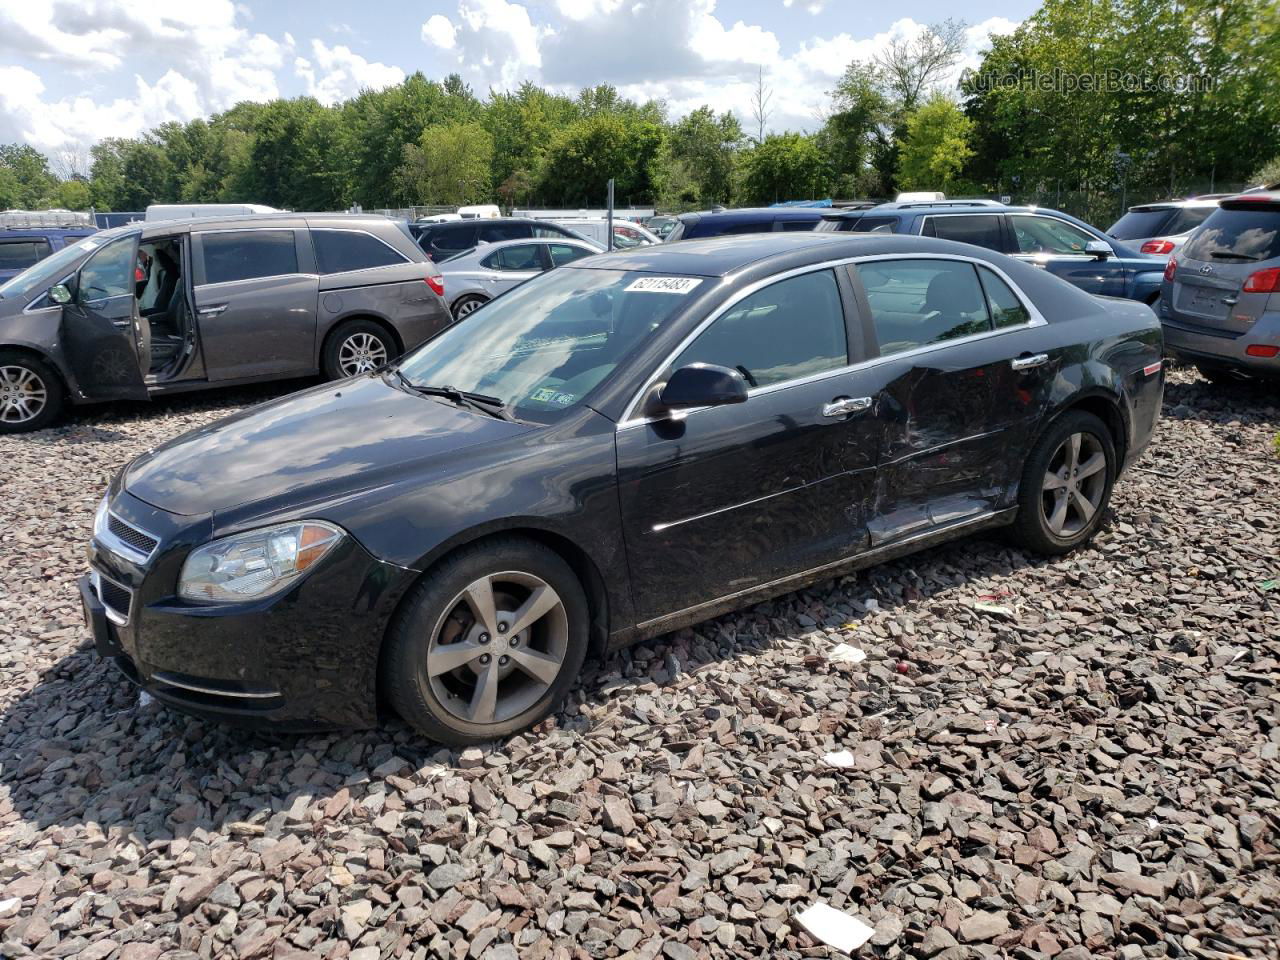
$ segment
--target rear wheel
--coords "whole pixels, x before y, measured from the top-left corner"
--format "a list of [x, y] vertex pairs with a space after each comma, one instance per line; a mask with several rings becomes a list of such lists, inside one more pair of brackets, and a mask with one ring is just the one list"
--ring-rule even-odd
[[322, 360], [323, 374], [330, 380], [342, 379], [371, 372], [397, 356], [398, 351], [390, 335], [379, 324], [369, 320], [355, 320], [343, 324], [331, 334], [327, 342]]
[[64, 391], [60, 379], [50, 366], [39, 358], [20, 352], [0, 351], [0, 433], [20, 433], [43, 429], [58, 420], [65, 400]]
[[447, 558], [413, 589], [391, 627], [381, 662], [382, 689], [399, 715], [427, 737], [449, 745], [480, 743], [509, 735], [535, 725], [560, 703], [577, 677], [586, 654], [589, 617], [585, 594], [573, 571], [558, 554], [537, 542], [514, 538], [485, 541]]
[[1012, 532], [1021, 544], [1034, 551], [1050, 555], [1066, 553], [1091, 539], [1102, 522], [1116, 474], [1116, 453], [1110, 431], [1101, 420], [1089, 413], [1079, 411], [1066, 414], [1054, 423], [1035, 445], [1025, 463], [1019, 491], [1019, 511]]
[[452, 312], [455, 321], [460, 320], [467, 316], [471, 313], [487, 302], [486, 298], [476, 295], [468, 295], [458, 299], [453, 305]]

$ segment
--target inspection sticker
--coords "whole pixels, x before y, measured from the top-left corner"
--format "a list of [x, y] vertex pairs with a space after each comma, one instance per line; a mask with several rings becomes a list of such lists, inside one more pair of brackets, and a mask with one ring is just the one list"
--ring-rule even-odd
[[665, 293], [683, 295], [687, 294], [703, 281], [699, 278], [683, 277], [644, 277], [634, 281], [625, 289], [625, 293], [630, 291]]

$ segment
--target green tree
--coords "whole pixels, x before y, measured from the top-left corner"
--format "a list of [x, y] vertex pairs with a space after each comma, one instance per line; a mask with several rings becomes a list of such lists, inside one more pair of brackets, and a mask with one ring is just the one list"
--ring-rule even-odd
[[651, 115], [639, 110], [619, 112], [598, 110], [570, 124], [553, 137], [539, 172], [540, 196], [549, 202], [570, 207], [600, 205], [605, 201], [608, 179], [615, 178], [615, 199], [621, 204], [639, 203], [654, 198], [653, 177], [663, 139], [663, 128]]
[[819, 134], [820, 144], [831, 165], [837, 194], [844, 196], [873, 195], [887, 188], [874, 164], [889, 146], [888, 127], [891, 116], [891, 100], [886, 92], [882, 74], [876, 65], [854, 62], [849, 65], [831, 94], [831, 111]]
[[906, 136], [900, 145], [897, 178], [898, 186], [905, 190], [952, 190], [973, 151], [969, 143], [973, 123], [953, 100], [943, 94], [937, 93], [910, 115], [906, 123]]
[[35, 209], [47, 204], [56, 194], [58, 180], [49, 170], [48, 160], [44, 155], [29, 145], [9, 144], [0, 144], [0, 170], [7, 171], [6, 181], [8, 185], [4, 188], [11, 196], [10, 206], [17, 206], [27, 209]]
[[494, 139], [479, 122], [446, 122], [428, 127], [423, 132], [418, 143], [404, 145], [403, 162], [395, 173], [400, 193], [415, 203], [460, 205], [487, 201], [493, 195], [490, 181]]
[[826, 195], [830, 182], [830, 168], [816, 137], [797, 133], [767, 135], [764, 142], [743, 153], [739, 167], [741, 172], [740, 199], [747, 203], [766, 204], [783, 201], [813, 199]]
[[77, 178], [59, 182], [56, 193], [57, 205], [65, 209], [81, 211], [86, 210], [92, 205], [89, 184]]
[[729, 202], [731, 195], [734, 159], [745, 138], [740, 123], [731, 113], [725, 112], [717, 117], [709, 106], [701, 106], [672, 125], [667, 138], [665, 154], [661, 162], [666, 172], [664, 190], [686, 196], [690, 193], [686, 184], [673, 191], [671, 185], [682, 179], [682, 174], [691, 179], [696, 191], [693, 201], [706, 205]]

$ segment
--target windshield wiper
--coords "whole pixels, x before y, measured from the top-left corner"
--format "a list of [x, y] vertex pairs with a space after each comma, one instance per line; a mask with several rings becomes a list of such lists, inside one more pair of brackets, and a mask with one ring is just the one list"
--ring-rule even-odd
[[400, 369], [396, 367], [395, 372], [406, 388], [420, 395], [438, 397], [450, 400], [459, 406], [463, 406], [508, 422], [516, 422], [514, 417], [506, 412], [506, 404], [499, 398], [475, 392], [462, 390], [451, 385], [418, 385], [409, 380]]

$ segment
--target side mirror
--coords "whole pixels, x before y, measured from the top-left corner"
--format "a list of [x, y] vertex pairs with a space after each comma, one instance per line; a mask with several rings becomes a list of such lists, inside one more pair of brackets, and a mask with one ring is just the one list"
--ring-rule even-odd
[[658, 399], [662, 407], [670, 410], [740, 403], [746, 402], [748, 395], [746, 382], [738, 371], [714, 364], [695, 363], [676, 370], [661, 391]]
[[1098, 259], [1104, 260], [1113, 255], [1113, 249], [1107, 242], [1099, 240], [1091, 240], [1086, 243], [1085, 252], [1093, 256]]
[[71, 291], [65, 283], [59, 283], [54, 285], [50, 288], [48, 296], [51, 301], [60, 305], [64, 305], [71, 302], [73, 298]]

